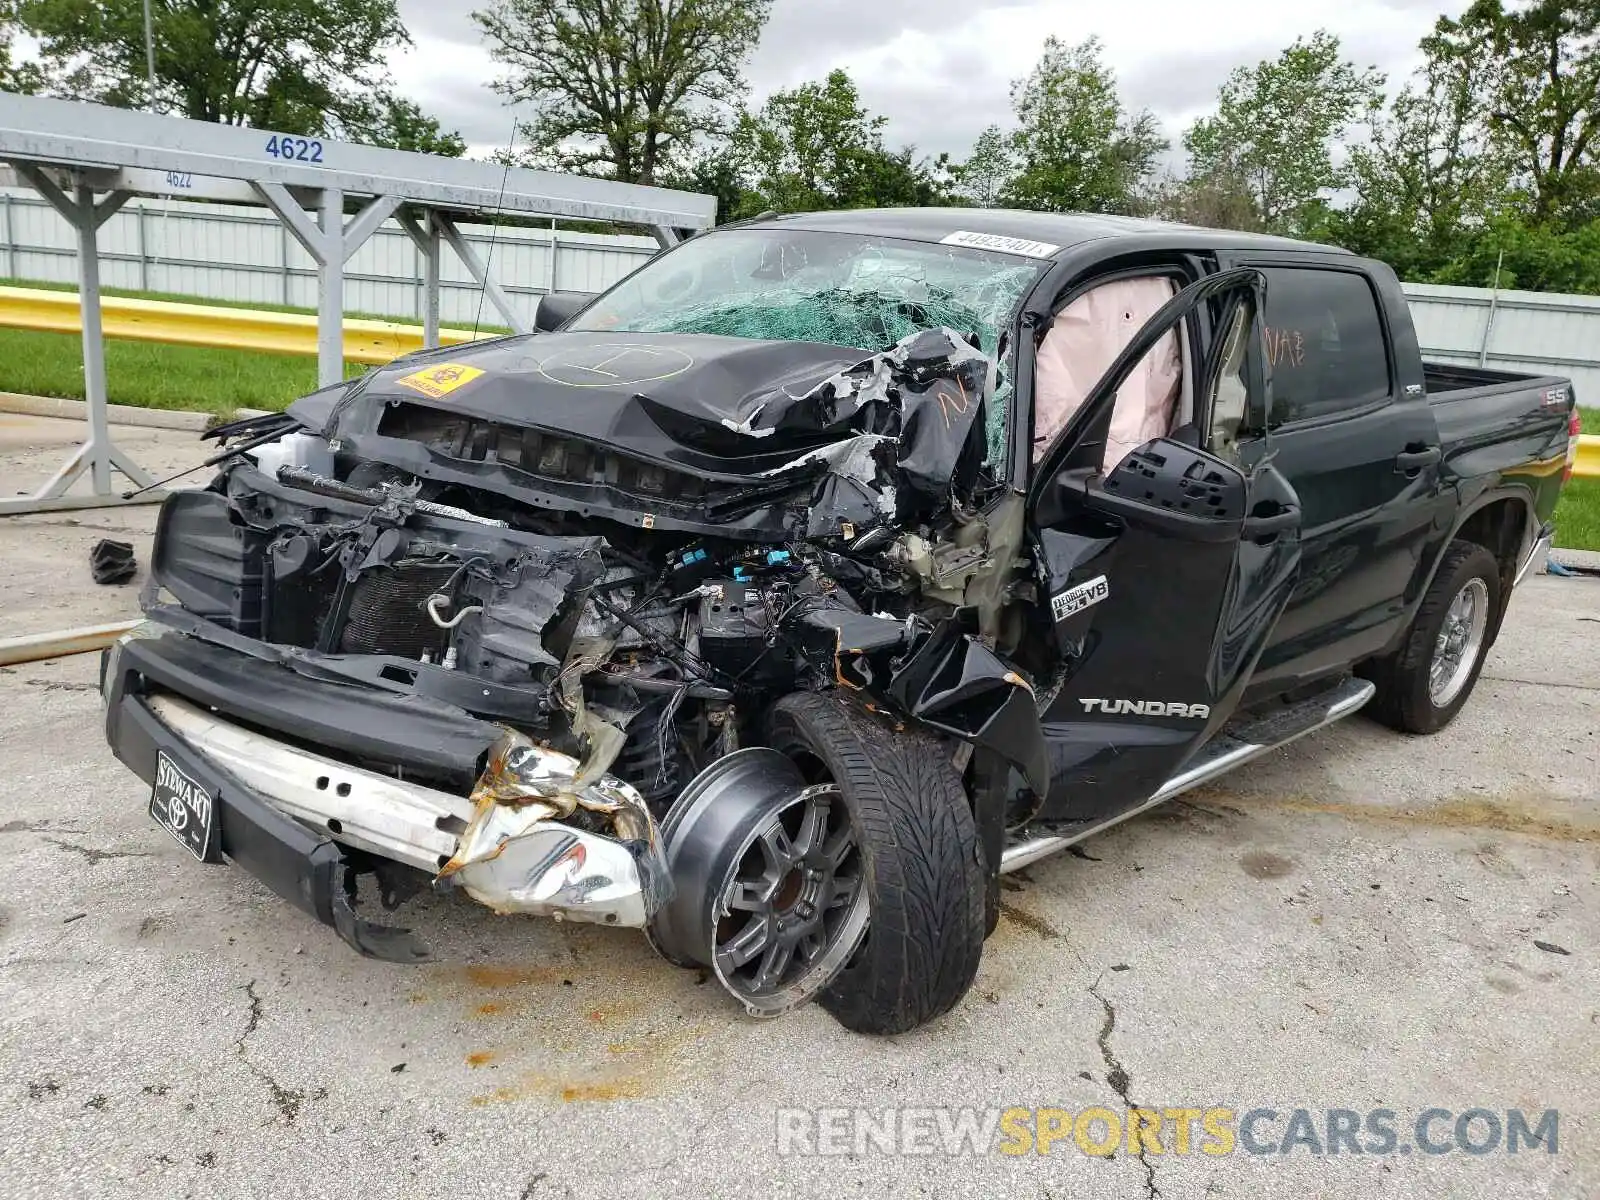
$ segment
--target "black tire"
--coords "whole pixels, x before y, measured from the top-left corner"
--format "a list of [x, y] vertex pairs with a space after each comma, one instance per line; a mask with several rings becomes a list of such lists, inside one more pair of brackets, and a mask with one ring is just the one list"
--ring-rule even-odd
[[970, 988], [978, 968], [984, 938], [985, 894], [980, 843], [968, 799], [946, 747], [924, 732], [892, 729], [836, 694], [801, 693], [785, 697], [774, 706], [768, 721], [768, 744], [797, 761], [814, 783], [828, 777], [839, 786], [858, 839], [871, 914], [864, 943], [843, 972], [820, 994], [819, 1003], [847, 1028], [860, 1033], [893, 1034], [909, 1031], [951, 1010]]
[[[1470, 696], [1477, 681], [1500, 614], [1502, 580], [1499, 565], [1489, 550], [1474, 543], [1459, 541], [1450, 544], [1401, 647], [1395, 654], [1371, 664], [1365, 673], [1378, 690], [1366, 710], [1374, 719], [1398, 731], [1420, 735], [1435, 733], [1450, 723]], [[1446, 704], [1436, 706], [1430, 694], [1430, 671], [1436, 645], [1452, 601], [1474, 577], [1484, 581], [1489, 607], [1487, 635], [1482, 638], [1465, 684]]]

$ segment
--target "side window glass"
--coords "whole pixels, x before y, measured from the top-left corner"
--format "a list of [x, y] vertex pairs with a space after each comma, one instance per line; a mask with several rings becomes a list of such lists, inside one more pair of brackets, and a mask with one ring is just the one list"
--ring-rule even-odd
[[1263, 328], [1263, 350], [1272, 368], [1272, 425], [1318, 418], [1361, 408], [1392, 394], [1388, 358], [1377, 300], [1366, 277], [1349, 271], [1270, 267], [1262, 270], [1267, 282]]

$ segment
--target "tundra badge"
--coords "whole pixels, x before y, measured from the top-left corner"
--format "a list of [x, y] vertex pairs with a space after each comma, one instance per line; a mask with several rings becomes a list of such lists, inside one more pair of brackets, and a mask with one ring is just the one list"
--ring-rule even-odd
[[1179, 702], [1091, 699], [1079, 699], [1086, 712], [1099, 711], [1106, 714], [1128, 714], [1146, 716], [1161, 716], [1197, 719], [1207, 719], [1210, 714], [1210, 706], [1203, 704], [1188, 704]]

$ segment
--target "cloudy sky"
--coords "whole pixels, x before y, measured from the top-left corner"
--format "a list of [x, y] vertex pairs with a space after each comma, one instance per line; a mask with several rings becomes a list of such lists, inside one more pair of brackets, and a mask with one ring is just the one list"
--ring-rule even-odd
[[[851, 72], [870, 110], [888, 116], [887, 139], [891, 145], [914, 144], [920, 152], [964, 154], [978, 131], [1009, 116], [1009, 83], [1032, 68], [1049, 33], [1074, 43], [1094, 34], [1101, 38], [1128, 105], [1153, 109], [1174, 137], [1210, 104], [1231, 67], [1273, 56], [1297, 36], [1323, 26], [1341, 37], [1347, 55], [1362, 66], [1376, 66], [1396, 82], [1416, 66], [1416, 43], [1442, 12], [1459, 13], [1466, 5], [1458, 0], [1234, 0], [1212, 5], [1188, 0], [1120, 0], [1096, 5], [1045, 0], [777, 0], [760, 47], [747, 69], [757, 104], [771, 91], [823, 76], [837, 66]], [[416, 46], [392, 59], [399, 89], [467, 138], [475, 155], [507, 143], [513, 117], [487, 85], [499, 73], [469, 16], [472, 5], [451, 0], [399, 0]]]

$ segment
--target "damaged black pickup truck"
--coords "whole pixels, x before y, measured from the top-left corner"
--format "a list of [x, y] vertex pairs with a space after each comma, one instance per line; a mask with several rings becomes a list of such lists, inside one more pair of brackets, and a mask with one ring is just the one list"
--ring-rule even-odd
[[220, 432], [229, 450], [209, 486], [172, 495], [161, 510], [144, 625], [106, 653], [102, 674], [111, 747], [152, 789], [151, 814], [201, 861], [234, 861], [368, 955], [410, 961], [428, 953], [410, 933], [372, 919], [424, 888], [456, 889], [497, 911], [640, 928], [671, 962], [706, 967], [752, 1015], [778, 1014], [814, 997], [852, 1030], [903, 1032], [952, 1008], [969, 988], [998, 910], [999, 877], [1361, 708], [1413, 734], [1440, 729], [1468, 698], [1515, 584], [1543, 550], [1572, 445], [1573, 392], [1566, 381], [1424, 365], [1393, 273], [1325, 246], [1105, 217], [906, 209], [773, 218], [699, 235], [647, 264], [552, 331], [421, 353]]

